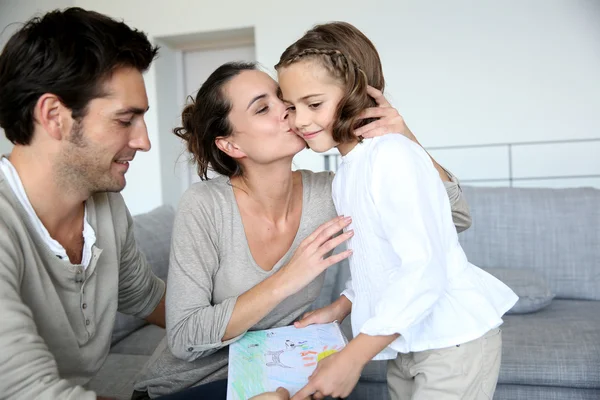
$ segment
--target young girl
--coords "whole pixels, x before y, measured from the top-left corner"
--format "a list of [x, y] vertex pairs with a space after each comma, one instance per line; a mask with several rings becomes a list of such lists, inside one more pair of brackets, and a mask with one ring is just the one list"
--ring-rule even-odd
[[316, 26], [285, 51], [276, 67], [284, 101], [288, 102], [290, 123], [314, 151], [323, 152], [336, 146], [343, 158], [333, 182], [333, 198], [338, 215], [353, 215], [354, 237], [348, 241], [354, 255], [350, 258], [351, 280], [338, 301], [304, 318], [311, 323], [341, 320], [349, 313], [351, 304], [354, 339], [340, 352], [321, 361], [307, 384], [293, 399], [348, 396], [358, 381], [363, 367], [372, 359], [388, 360], [388, 387], [392, 399], [492, 399], [500, 369], [502, 315], [516, 303], [517, 297], [507, 286], [468, 262], [459, 242], [452, 220], [447, 194], [430, 157], [420, 146], [402, 135], [390, 135], [364, 140], [356, 139], [355, 131], [360, 131], [359, 116], [375, 102], [368, 92], [376, 96], [384, 87], [381, 63], [376, 49], [367, 37], [350, 24], [340, 22]]

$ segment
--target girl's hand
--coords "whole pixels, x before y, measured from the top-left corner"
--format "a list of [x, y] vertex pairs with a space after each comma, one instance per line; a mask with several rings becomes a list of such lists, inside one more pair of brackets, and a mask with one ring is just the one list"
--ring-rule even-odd
[[303, 328], [309, 325], [316, 324], [321, 324], [330, 323], [337, 320], [337, 313], [335, 309], [332, 305], [331, 305], [312, 311], [308, 312], [304, 314], [301, 320], [295, 322], [294, 325], [297, 328]]
[[297, 328], [303, 328], [309, 325], [329, 323], [335, 321], [342, 322], [348, 315], [351, 311], [352, 303], [344, 296], [340, 296], [340, 298], [328, 306], [305, 313], [301, 320], [295, 322], [294, 325]]
[[310, 377], [308, 384], [293, 396], [291, 400], [300, 400], [312, 395], [312, 399], [324, 399], [327, 395], [336, 398], [345, 398], [350, 394], [356, 385], [360, 377], [364, 364], [357, 362], [349, 357], [343, 349], [341, 352], [330, 355], [319, 362], [316, 369]]

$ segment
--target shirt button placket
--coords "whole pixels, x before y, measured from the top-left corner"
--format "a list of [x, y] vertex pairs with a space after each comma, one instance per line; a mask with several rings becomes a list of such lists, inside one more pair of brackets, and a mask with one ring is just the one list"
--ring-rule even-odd
[[[88, 327], [91, 325], [91, 321], [88, 314], [87, 310], [88, 306], [85, 300], [85, 292], [82, 287], [81, 294], [81, 307], [83, 315], [85, 319], [85, 326]], [[76, 277], [75, 281], [80, 284], [84, 285], [84, 277], [85, 271], [82, 266], [79, 266], [76, 271]]]

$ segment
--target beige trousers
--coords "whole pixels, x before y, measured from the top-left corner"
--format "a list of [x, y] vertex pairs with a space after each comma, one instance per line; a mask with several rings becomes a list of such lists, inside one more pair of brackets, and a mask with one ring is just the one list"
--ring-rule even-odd
[[469, 400], [492, 399], [496, 386], [500, 369], [502, 341], [500, 328], [495, 328], [476, 340], [448, 348], [404, 354], [399, 353], [397, 358], [388, 362], [387, 382], [391, 400], [455, 400]]

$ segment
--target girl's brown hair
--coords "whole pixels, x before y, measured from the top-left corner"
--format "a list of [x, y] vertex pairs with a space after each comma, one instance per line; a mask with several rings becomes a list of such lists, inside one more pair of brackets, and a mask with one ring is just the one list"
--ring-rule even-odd
[[340, 144], [355, 140], [354, 130], [370, 122], [370, 120], [359, 120], [359, 114], [367, 108], [376, 106], [375, 101], [367, 94], [367, 86], [370, 85], [383, 92], [385, 84], [382, 67], [379, 55], [374, 45], [364, 34], [351, 24], [344, 22], [334, 22], [325, 24], [317, 25], [284, 51], [274, 69], [278, 70], [300, 61], [309, 60], [318, 60], [338, 82], [344, 86], [345, 93], [338, 106], [333, 127], [333, 139]]

